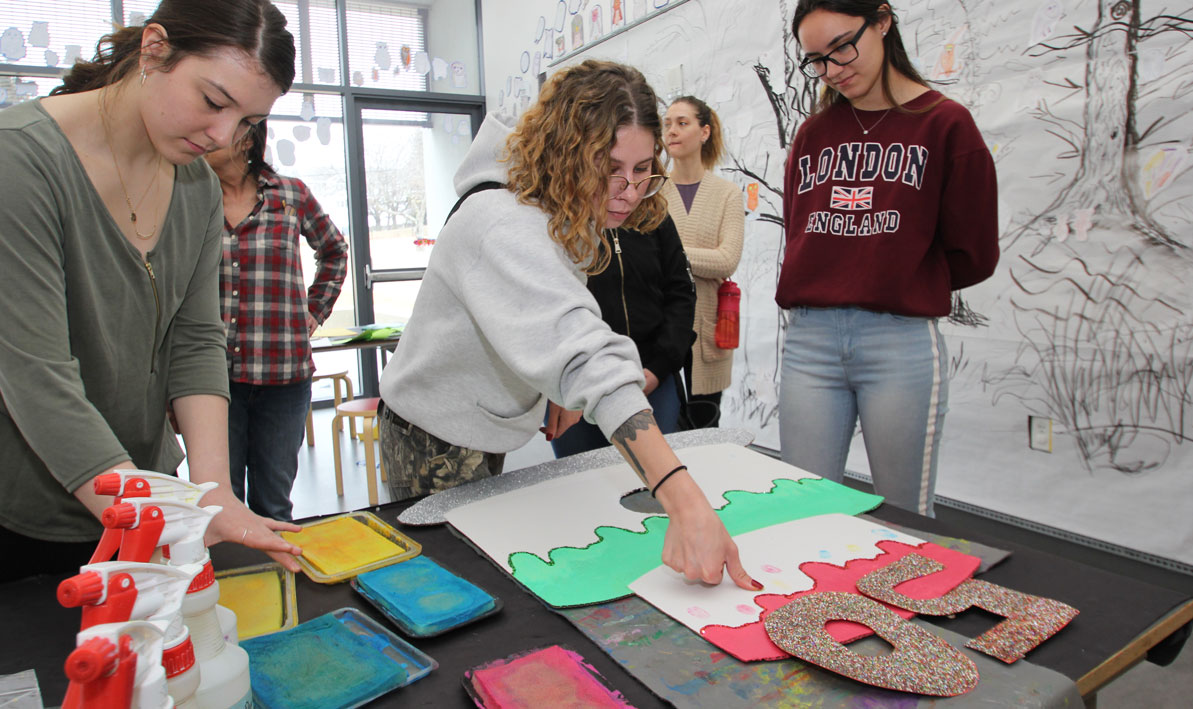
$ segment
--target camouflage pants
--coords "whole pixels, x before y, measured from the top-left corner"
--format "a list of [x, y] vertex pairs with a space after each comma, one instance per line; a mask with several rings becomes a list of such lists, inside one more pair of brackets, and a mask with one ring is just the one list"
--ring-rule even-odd
[[452, 445], [408, 422], [386, 408], [383, 402], [379, 405], [380, 419], [380, 448], [392, 499], [398, 501], [421, 496], [499, 474], [503, 468], [505, 454], [488, 453]]

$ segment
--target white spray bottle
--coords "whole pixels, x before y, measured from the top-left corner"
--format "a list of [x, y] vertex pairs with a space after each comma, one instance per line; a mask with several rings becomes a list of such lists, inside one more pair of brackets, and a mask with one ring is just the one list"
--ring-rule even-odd
[[63, 581], [58, 585], [57, 598], [63, 607], [82, 607], [82, 630], [106, 623], [119, 623], [134, 620], [159, 621], [164, 624], [162, 663], [165, 669], [168, 693], [178, 709], [194, 709], [193, 698], [201, 680], [189, 631], [182, 618], [182, 604], [189, 586], [203, 568], [199, 563], [174, 566], [151, 563], [114, 561], [81, 566], [79, 574]]
[[76, 648], [68, 657], [64, 667], [70, 684], [61, 709], [173, 709], [174, 703], [167, 692], [165, 673], [161, 660], [164, 623], [160, 621], [131, 621], [123, 623], [100, 624], [79, 632], [76, 637]]
[[[189, 629], [200, 671], [200, 683], [195, 695], [197, 709], [246, 709], [251, 706], [251, 689], [247, 653], [236, 644], [226, 642], [216, 609], [219, 593], [208, 551], [203, 541], [208, 524], [222, 508], [218, 506], [198, 507], [194, 504], [151, 498], [128, 498], [104, 511], [101, 520], [106, 528], [97, 555], [109, 547], [118, 546], [120, 560], [148, 560], [158, 546], [169, 546], [169, 565], [200, 564], [203, 568], [191, 584], [182, 603], [183, 619]], [[118, 541], [107, 540], [109, 534], [121, 533]]]
[[[202, 497], [208, 492], [217, 488], [219, 484], [212, 482], [196, 483], [171, 475], [136, 469], [126, 469], [103, 474], [93, 479], [95, 494], [115, 497], [116, 504], [127, 498], [144, 498], [165, 499], [199, 505]], [[216, 609], [225, 640], [238, 645], [238, 623], [235, 613], [228, 607], [217, 605]], [[159, 554], [155, 554], [151, 561], [164, 561]]]

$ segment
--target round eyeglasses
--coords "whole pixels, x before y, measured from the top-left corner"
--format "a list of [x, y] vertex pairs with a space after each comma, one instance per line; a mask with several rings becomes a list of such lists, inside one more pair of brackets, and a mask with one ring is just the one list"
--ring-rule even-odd
[[825, 55], [812, 58], [805, 58], [799, 65], [800, 71], [809, 78], [822, 78], [827, 72], [827, 66], [829, 62], [838, 66], [845, 66], [856, 60], [859, 54], [856, 44], [870, 25], [870, 21], [866, 20], [858, 31], [847, 41], [839, 45]]
[[642, 198], [650, 197], [659, 192], [667, 179], [667, 176], [654, 174], [637, 181], [631, 181], [621, 175], [609, 175], [608, 180], [609, 197], [615, 196], [620, 194], [630, 187], [642, 192]]

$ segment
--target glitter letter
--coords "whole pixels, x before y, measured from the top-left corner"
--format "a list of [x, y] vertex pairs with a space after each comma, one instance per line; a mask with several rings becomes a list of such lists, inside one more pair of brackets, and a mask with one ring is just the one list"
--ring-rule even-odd
[[[909, 622], [875, 601], [853, 593], [826, 592], [803, 595], [769, 614], [764, 623], [769, 636], [776, 645], [800, 659], [867, 684], [890, 689], [936, 696], [955, 696], [971, 690], [979, 680], [977, 666], [966, 656], [939, 637]], [[829, 620], [847, 620], [864, 624], [895, 648], [890, 654], [875, 656], [859, 655], [832, 638], [824, 628]]]
[[1004, 617], [1003, 621], [982, 635], [969, 641], [966, 646], [1011, 664], [1064, 627], [1078, 614], [1077, 610], [1061, 602], [1019, 592], [981, 580], [968, 580], [946, 595], [932, 599], [914, 599], [894, 590], [895, 586], [906, 581], [933, 573], [943, 568], [938, 562], [916, 554], [910, 554], [865, 576], [857, 582], [857, 588], [867, 596], [917, 613], [929, 615], [953, 615], [975, 606]]

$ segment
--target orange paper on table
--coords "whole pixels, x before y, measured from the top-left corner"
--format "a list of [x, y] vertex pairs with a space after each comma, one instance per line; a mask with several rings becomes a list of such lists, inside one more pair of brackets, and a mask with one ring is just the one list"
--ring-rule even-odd
[[402, 554], [405, 550], [364, 524], [348, 517], [313, 526], [296, 533], [283, 532], [282, 537], [303, 548], [303, 556], [322, 573], [328, 576], [335, 576], [381, 560]]

